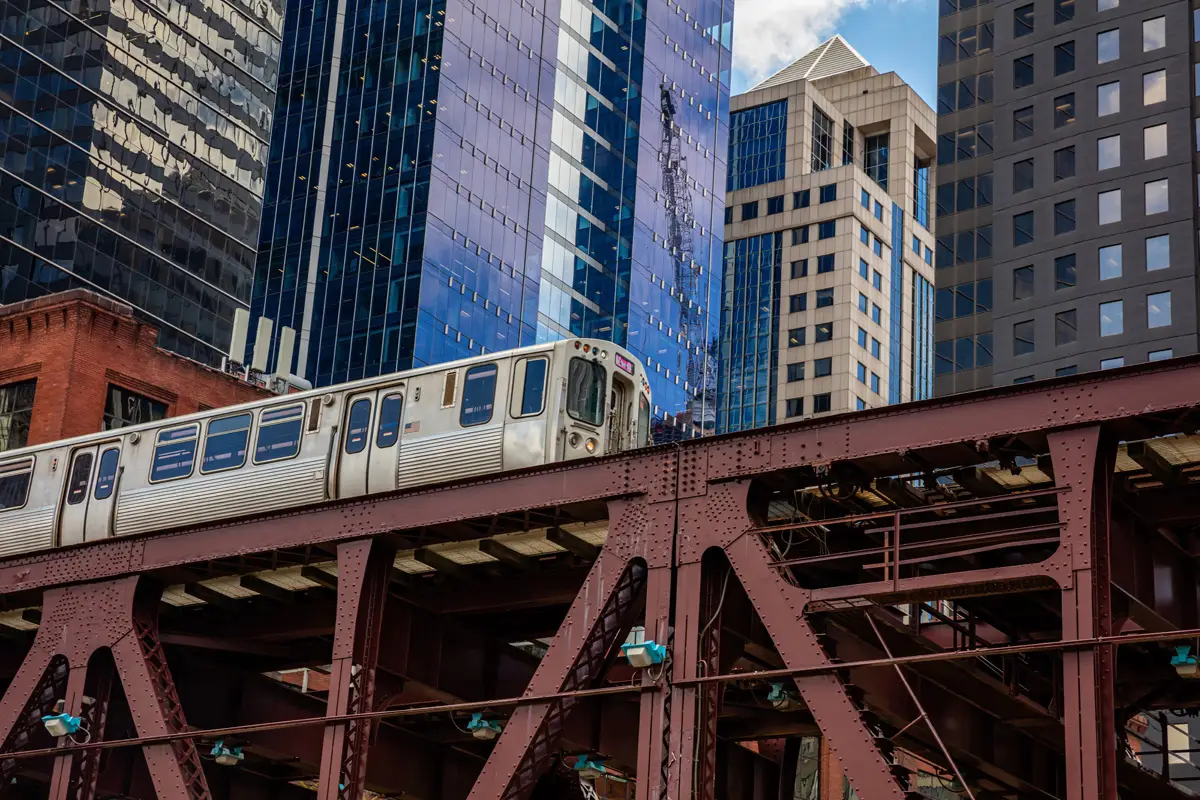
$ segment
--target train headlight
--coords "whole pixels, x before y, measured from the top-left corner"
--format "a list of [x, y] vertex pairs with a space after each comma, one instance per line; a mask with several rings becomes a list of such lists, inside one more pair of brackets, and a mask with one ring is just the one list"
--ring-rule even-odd
[[581, 438], [578, 433], [571, 433], [568, 439], [569, 444], [572, 448], [576, 448], [579, 446]]
[[600, 360], [606, 360], [608, 354], [606, 350], [599, 350], [598, 352]]
[[597, 445], [596, 439], [588, 438], [585, 444], [585, 449], [588, 454], [592, 454], [596, 451]]

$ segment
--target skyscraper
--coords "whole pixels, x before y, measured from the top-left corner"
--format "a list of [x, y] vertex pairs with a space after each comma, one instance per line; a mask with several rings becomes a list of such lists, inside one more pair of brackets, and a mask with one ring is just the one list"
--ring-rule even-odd
[[838, 35], [732, 101], [726, 206], [718, 404], [718, 431], [729, 432], [825, 413], [850, 411], [929, 397], [932, 390], [933, 237], [929, 196], [935, 129], [933, 111], [894, 73], [880, 74]]
[[1055, 0], [977, 5], [963, 0], [941, 0], [939, 54], [939, 151], [936, 357], [938, 394], [1016, 383], [1197, 352], [1197, 124], [1195, 120], [1197, 13], [1184, 3], [1122, 0]]
[[199, 0], [189, 3], [143, 3], [126, 0], [95, 4], [82, 0], [6, 0], [0, 4], [0, 304], [71, 288], [89, 288], [125, 301], [159, 328], [161, 346], [209, 363], [217, 362], [228, 347], [234, 309], [249, 307], [280, 45], [281, 11], [267, 0]]
[[295, 372], [321, 385], [577, 334], [611, 339], [632, 349], [650, 368], [657, 416], [683, 436], [711, 422], [716, 289], [711, 276], [719, 254], [726, 129], [732, 4], [729, 0], [534, 1], [526, 0], [334, 0], [315, 4], [293, 2], [287, 10], [278, 106], [252, 311], [299, 330]]

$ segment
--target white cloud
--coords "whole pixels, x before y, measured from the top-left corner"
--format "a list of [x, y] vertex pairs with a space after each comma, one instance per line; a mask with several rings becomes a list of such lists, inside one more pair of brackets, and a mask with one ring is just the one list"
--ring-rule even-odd
[[867, 5], [872, 0], [737, 0], [735, 5], [734, 40], [734, 92], [743, 91], [790, 63], [836, 33], [845, 13], [853, 8]]

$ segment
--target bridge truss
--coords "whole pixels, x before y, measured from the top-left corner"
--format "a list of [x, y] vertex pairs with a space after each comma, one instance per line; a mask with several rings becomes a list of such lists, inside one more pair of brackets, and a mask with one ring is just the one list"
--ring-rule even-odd
[[[172, 531], [167, 508], [162, 532], [0, 561], [0, 682], [0, 795], [16, 798], [385, 798], [509, 800], [571, 796], [692, 800], [785, 798], [891, 800], [920, 796], [1084, 800], [1185, 797], [1198, 783], [1188, 718], [1200, 704], [1200, 682], [1182, 677], [1170, 658], [1200, 638], [1196, 557], [1200, 550], [1200, 358], [889, 408], [278, 514]], [[668, 651], [663, 664], [635, 670], [620, 657], [620, 645], [636, 625]], [[54, 742], [39, 721], [61, 699], [88, 734]], [[574, 773], [580, 756], [604, 763], [608, 776], [580, 784]], [[493, 741], [480, 740], [466, 726], [475, 712], [503, 729]], [[242, 753], [234, 765], [222, 767], [211, 755], [218, 744]]]

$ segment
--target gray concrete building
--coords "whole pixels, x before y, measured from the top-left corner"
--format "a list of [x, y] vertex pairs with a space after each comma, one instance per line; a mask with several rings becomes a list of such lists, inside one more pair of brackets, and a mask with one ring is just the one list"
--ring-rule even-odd
[[940, 0], [938, 151], [935, 361], [935, 391], [940, 395], [1190, 354], [1197, 352], [1196, 283], [1197, 216], [1195, 26], [1193, 3], [1152, 0], [1022, 0], [978, 4], [973, 0]]
[[838, 35], [731, 102], [729, 166], [727, 185], [718, 376], [717, 428], [722, 433], [816, 415], [849, 411], [929, 397], [932, 393], [933, 233], [931, 219], [935, 122], [933, 110], [895, 73], [881, 74]]

